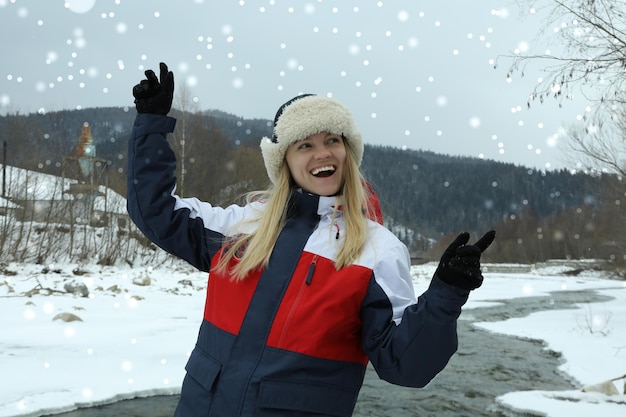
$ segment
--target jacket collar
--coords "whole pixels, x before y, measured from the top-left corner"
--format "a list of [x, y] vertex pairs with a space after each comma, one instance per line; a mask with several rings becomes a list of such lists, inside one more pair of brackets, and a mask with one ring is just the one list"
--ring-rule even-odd
[[338, 199], [336, 196], [322, 196], [305, 192], [301, 189], [295, 189], [292, 195], [289, 212], [289, 217], [295, 216], [316, 217], [319, 221], [319, 218], [331, 214], [335, 211], [335, 206], [339, 210], [341, 210], [341, 198]]

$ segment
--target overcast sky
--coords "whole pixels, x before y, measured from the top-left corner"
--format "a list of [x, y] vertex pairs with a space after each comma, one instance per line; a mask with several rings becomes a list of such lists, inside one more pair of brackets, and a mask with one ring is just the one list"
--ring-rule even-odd
[[518, 47], [541, 53], [547, 48], [535, 39], [539, 27], [545, 23], [545, 16], [522, 13], [508, 1], [430, 0], [361, 1], [209, 0], [0, 0], [0, 26], [2, 30], [0, 77], [0, 112], [4, 114], [108, 106], [133, 106], [131, 87], [142, 79], [145, 68], [158, 69], [159, 61], [165, 61], [175, 73], [177, 92], [184, 83], [199, 109], [218, 109], [247, 118], [272, 119], [279, 105], [302, 92], [331, 95], [350, 107], [367, 143], [428, 150], [444, 154], [474, 156], [542, 169], [564, 168], [563, 143], [558, 132], [585, 111], [586, 102], [576, 101], [559, 108], [555, 101], [526, 108], [527, 98], [541, 72], [507, 80], [508, 55]]

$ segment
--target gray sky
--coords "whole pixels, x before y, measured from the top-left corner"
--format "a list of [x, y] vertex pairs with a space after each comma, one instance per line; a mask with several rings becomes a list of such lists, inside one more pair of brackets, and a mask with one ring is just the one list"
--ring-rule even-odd
[[586, 102], [576, 101], [559, 108], [554, 101], [526, 109], [526, 100], [541, 72], [506, 80], [510, 59], [503, 56], [524, 45], [534, 52], [544, 52], [546, 45], [534, 44], [538, 29], [544, 22], [544, 17], [521, 12], [507, 1], [479, 0], [424, 1], [420, 0], [356, 1], [322, 0], [300, 1], [269, 0], [149, 0], [0, 0], [0, 26], [4, 32], [0, 73], [0, 114], [107, 106], [133, 106], [131, 87], [142, 79], [145, 68], [158, 69], [158, 62], [165, 61], [174, 72], [178, 91], [184, 83], [199, 109], [220, 109], [243, 117], [272, 119], [279, 105], [301, 92], [329, 94], [350, 107], [367, 143], [428, 150], [440, 153], [478, 157], [543, 169], [563, 168], [563, 142], [558, 135], [562, 127], [572, 122], [585, 111]]

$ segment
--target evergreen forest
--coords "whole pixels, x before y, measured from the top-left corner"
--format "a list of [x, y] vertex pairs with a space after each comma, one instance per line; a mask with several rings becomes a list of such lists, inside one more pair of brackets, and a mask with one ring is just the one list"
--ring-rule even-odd
[[[412, 150], [367, 144], [361, 170], [378, 194], [387, 226], [406, 243], [416, 262], [436, 259], [449, 241], [461, 231], [469, 231], [474, 240], [491, 228], [497, 231], [496, 241], [485, 255], [486, 260], [496, 262], [537, 262], [549, 259], [606, 259], [619, 264], [624, 263], [624, 217], [621, 205], [624, 199], [624, 188], [620, 177], [608, 174], [592, 174], [563, 170], [543, 171], [522, 166], [475, 158], [444, 155], [422, 150]], [[271, 120], [246, 119], [216, 110], [192, 113], [175, 110], [170, 114], [177, 119], [176, 129], [170, 136], [170, 142], [178, 157], [178, 193], [183, 196], [193, 196], [218, 204], [228, 204], [237, 200], [247, 191], [267, 188], [269, 184], [259, 149], [260, 138], [272, 135]], [[89, 125], [98, 157], [106, 163], [107, 185], [125, 196], [126, 147], [135, 115], [135, 108], [111, 107], [61, 111], [42, 114], [11, 114], [0, 116], [0, 138], [5, 147], [3, 164], [61, 176], [65, 158], [75, 155], [83, 124]]]

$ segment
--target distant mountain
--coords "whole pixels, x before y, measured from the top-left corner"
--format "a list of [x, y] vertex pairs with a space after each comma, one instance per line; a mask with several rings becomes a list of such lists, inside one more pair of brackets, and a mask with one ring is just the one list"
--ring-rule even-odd
[[381, 196], [384, 211], [392, 215], [394, 219], [415, 230], [429, 230], [435, 233], [448, 233], [461, 230], [479, 231], [496, 225], [515, 215], [532, 212], [536, 217], [548, 217], [570, 208], [586, 204], [596, 204], [600, 198], [601, 179], [581, 174], [573, 174], [567, 171], [539, 171], [525, 167], [473, 158], [452, 157], [421, 151], [406, 151], [395, 147], [368, 147], [363, 160], [363, 170]]
[[[437, 239], [443, 235], [463, 230], [480, 232], [513, 218], [529, 215], [543, 219], [582, 205], [593, 206], [599, 204], [605, 179], [564, 171], [540, 171], [521, 166], [467, 157], [454, 157], [421, 150], [407, 150], [391, 147], [367, 145], [361, 169], [378, 193], [387, 223], [405, 239], [414, 234]], [[126, 164], [127, 142], [135, 115], [135, 109], [108, 107], [23, 115], [17, 114], [0, 116], [0, 136], [8, 145], [8, 164], [59, 175], [65, 157], [74, 154], [83, 123], [89, 123], [99, 157], [108, 161], [112, 188], [125, 196], [124, 168]], [[243, 165], [259, 159], [258, 145], [262, 137], [271, 135], [272, 125], [271, 120], [245, 119], [216, 109], [192, 115], [173, 111], [172, 116], [178, 118], [177, 129], [185, 128], [188, 136], [194, 135], [195, 147], [186, 169], [198, 184], [189, 181], [188, 189], [203, 198], [216, 174], [205, 174], [200, 168], [225, 163], [221, 160], [237, 161], [236, 151], [251, 148], [253, 155], [245, 163], [225, 165], [217, 171], [226, 174], [219, 184], [221, 189], [240, 189], [250, 182], [233, 174], [265, 179], [257, 160], [254, 173], [242, 174]], [[223, 158], [214, 148], [208, 149], [208, 143], [226, 141], [233, 154]]]

